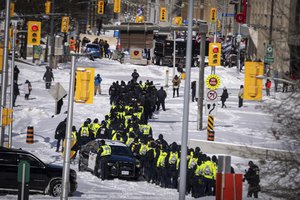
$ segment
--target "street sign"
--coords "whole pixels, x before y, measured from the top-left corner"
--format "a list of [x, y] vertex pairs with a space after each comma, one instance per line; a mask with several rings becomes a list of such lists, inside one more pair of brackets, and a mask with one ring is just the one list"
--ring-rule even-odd
[[217, 107], [218, 103], [216, 102], [208, 102], [206, 103], [206, 107], [205, 111], [206, 115], [211, 115], [216, 116], [217, 114]]
[[236, 16], [236, 21], [239, 23], [245, 23], [245, 17], [244, 13], [238, 13]]
[[225, 17], [235, 17], [235, 13], [222, 13], [222, 16]]
[[220, 85], [221, 81], [219, 77], [219, 76], [216, 75], [216, 74], [213, 74], [209, 75], [206, 79], [206, 83], [207, 87], [211, 90], [216, 90]]
[[49, 92], [52, 97], [56, 100], [58, 101], [59, 100], [65, 96], [66, 94], [67, 96], [67, 93], [60, 83], [57, 83], [49, 89]]
[[207, 100], [209, 101], [213, 101], [217, 100], [217, 98], [218, 96], [216, 91], [215, 90], [211, 90], [207, 92]]
[[264, 57], [264, 62], [267, 63], [273, 63], [274, 62], [274, 58], [272, 57]]

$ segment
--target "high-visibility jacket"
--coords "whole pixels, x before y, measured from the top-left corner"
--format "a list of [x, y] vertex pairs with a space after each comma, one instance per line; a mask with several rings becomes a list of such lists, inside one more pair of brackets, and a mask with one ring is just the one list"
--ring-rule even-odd
[[111, 155], [111, 147], [110, 146], [106, 144], [107, 145], [100, 146], [101, 149], [102, 147], [102, 152], [100, 156], [100, 157], [104, 156], [108, 156]]
[[147, 145], [142, 143], [141, 143], [139, 151], [140, 156], [141, 155], [146, 155], [147, 151]]
[[140, 130], [143, 135], [149, 135], [151, 132], [151, 126], [147, 124], [140, 124], [139, 127]]
[[148, 147], [147, 145], [147, 152], [151, 150], [153, 150], [153, 156], [155, 159], [156, 155], [156, 149], [151, 147]]
[[195, 176], [201, 176], [202, 174], [203, 164], [202, 162], [199, 166], [197, 163], [197, 166], [194, 172]]
[[128, 120], [131, 119], [132, 119], [132, 115], [125, 115], [125, 124], [124, 124], [126, 128], [128, 125]]
[[81, 129], [80, 136], [83, 137], [89, 137], [89, 127], [86, 127], [85, 126], [81, 127]]
[[70, 43], [69, 44], [70, 50], [74, 50], [73, 51], [75, 50], [75, 46], [76, 42], [74, 39], [70, 39]]
[[167, 152], [164, 152], [162, 151], [159, 156], [157, 162], [157, 167], [165, 167], [165, 159], [167, 156], [168, 155]]
[[112, 140], [117, 141], [118, 140], [117, 135], [121, 136], [120, 137], [119, 141], [123, 141], [123, 139], [120, 134], [121, 133], [116, 132], [116, 134], [115, 132], [112, 138]]
[[198, 158], [191, 156], [188, 164], [188, 169], [191, 169], [197, 164]]
[[128, 137], [126, 143], [124, 143], [128, 146], [129, 146], [134, 142], [134, 138]]
[[76, 131], [72, 131], [71, 135], [71, 139], [77, 140], [77, 132]]
[[169, 164], [176, 164], [178, 159], [178, 152], [170, 152], [169, 160]]
[[94, 136], [95, 139], [97, 136], [97, 132], [100, 127], [101, 126], [97, 123], [92, 123], [90, 127], [93, 132]]
[[216, 169], [213, 163], [214, 162], [209, 161], [205, 161], [202, 166], [201, 171], [202, 169], [202, 174], [205, 178], [210, 179], [215, 179], [214, 174], [216, 174]]

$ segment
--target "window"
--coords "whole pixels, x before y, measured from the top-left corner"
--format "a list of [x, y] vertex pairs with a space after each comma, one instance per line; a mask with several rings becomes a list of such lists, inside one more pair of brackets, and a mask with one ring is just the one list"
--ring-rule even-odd
[[0, 155], [0, 164], [3, 165], [17, 165], [17, 156], [16, 154], [6, 153], [1, 152]]
[[30, 155], [28, 155], [20, 154], [19, 157], [20, 162], [21, 160], [26, 161], [30, 164], [31, 167], [43, 167], [43, 164], [38, 160]]

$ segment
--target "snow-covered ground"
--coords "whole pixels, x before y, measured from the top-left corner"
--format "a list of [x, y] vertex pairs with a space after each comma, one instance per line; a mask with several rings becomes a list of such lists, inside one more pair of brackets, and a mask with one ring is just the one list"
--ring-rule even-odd
[[[27, 80], [31, 81], [33, 90], [29, 101], [24, 100], [23, 84], [20, 88], [21, 95], [17, 99], [14, 111], [13, 134], [13, 147], [25, 149], [33, 153], [46, 163], [53, 163], [62, 165], [62, 154], [55, 152], [57, 142], [54, 138], [55, 129], [59, 122], [66, 118], [67, 98], [65, 98], [61, 114], [53, 117], [55, 106], [55, 101], [45, 88], [45, 84], [42, 79], [45, 71], [45, 66], [36, 66], [18, 63], [20, 70], [19, 83], [23, 83]], [[223, 87], [228, 88], [229, 98], [226, 103], [227, 108], [221, 108], [219, 101], [218, 113], [215, 119], [215, 141], [264, 147], [285, 149], [283, 143], [274, 139], [268, 132], [272, 124], [272, 117], [260, 109], [263, 102], [244, 102], [244, 107], [238, 109], [238, 90], [244, 79], [243, 73], [238, 73], [235, 68], [230, 68], [216, 67], [216, 73], [221, 79], [221, 85], [217, 92], [220, 97]], [[152, 65], [144, 66], [139, 66], [127, 64], [121, 64], [115, 61], [106, 59], [91, 61], [85, 58], [80, 58], [76, 65], [95, 68], [96, 74], [99, 73], [103, 79], [102, 86], [102, 95], [94, 96], [94, 104], [74, 104], [73, 124], [78, 128], [88, 117], [92, 119], [97, 118], [101, 121], [110, 109], [108, 90], [113, 81], [123, 80], [126, 82], [130, 80], [133, 69], [137, 69], [142, 81], [153, 81], [157, 88], [165, 85], [165, 73], [166, 67]], [[71, 168], [77, 170], [78, 180], [78, 190], [71, 199], [105, 199], [160, 200], [178, 199], [178, 192], [173, 189], [164, 189], [152, 184], [141, 181], [135, 182], [116, 179], [102, 181], [88, 172], [78, 172], [78, 166], [71, 164]], [[161, 132], [169, 143], [175, 141], [180, 144], [182, 127], [184, 80], [180, 87], [180, 97], [172, 98], [172, 87], [164, 87], [168, 95], [166, 102], [166, 111], [156, 112], [153, 119], [149, 122], [152, 127], [155, 139]], [[188, 139], [201, 139], [206, 140], [207, 135], [206, 130], [197, 131], [197, 102], [190, 102], [189, 127]], [[55, 80], [52, 85], [58, 82], [68, 91], [70, 77], [70, 63], [60, 65], [58, 69], [53, 70]], [[247, 167], [248, 159], [232, 157], [232, 165], [237, 173], [243, 173]], [[27, 126], [34, 126], [34, 144], [26, 144], [26, 136]], [[191, 68], [191, 80], [198, 80], [199, 68]], [[31, 195], [29, 199], [52, 199], [53, 197], [41, 195]], [[16, 199], [15, 195], [1, 196], [1, 199]], [[260, 194], [260, 199], [271, 199], [264, 194]], [[207, 67], [205, 71], [206, 77], [212, 71]], [[171, 85], [172, 72], [170, 68], [169, 85]], [[244, 183], [244, 199], [246, 199], [246, 183]], [[204, 116], [204, 126], [206, 126], [207, 116]], [[214, 197], [206, 197], [201, 199], [214, 199]], [[189, 195], [185, 199], [194, 199]], [[206, 149], [200, 148], [204, 153]], [[262, 183], [267, 182], [262, 179]]]

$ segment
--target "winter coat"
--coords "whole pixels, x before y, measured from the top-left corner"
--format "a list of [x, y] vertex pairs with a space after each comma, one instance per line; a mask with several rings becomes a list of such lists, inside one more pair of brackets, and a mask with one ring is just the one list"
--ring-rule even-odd
[[30, 94], [30, 93], [32, 89], [31, 83], [28, 81], [29, 82], [26, 81], [24, 85], [24, 93], [26, 94]]
[[228, 97], [228, 94], [227, 89], [224, 89], [222, 94], [221, 97], [221, 101], [225, 102]]
[[20, 72], [17, 66], [15, 66], [14, 69], [14, 80], [18, 80], [18, 76]]
[[101, 84], [102, 80], [103, 79], [99, 76], [96, 76], [95, 79], [94, 84], [95, 86], [99, 86]]
[[20, 93], [18, 85], [15, 81], [14, 83], [13, 88], [13, 94], [16, 96], [20, 95]]
[[269, 89], [271, 88], [271, 81], [267, 81], [265, 84], [266, 88]]
[[165, 99], [167, 96], [167, 94], [165, 90], [161, 89], [157, 91], [157, 98], [159, 102], [160, 100], [160, 102], [165, 100]]
[[54, 82], [54, 79], [52, 71], [51, 71], [48, 69], [45, 73], [43, 77], [43, 81], [44, 80], [47, 82], [52, 82], [52, 79]]
[[55, 133], [55, 139], [61, 139], [65, 138], [66, 130], [66, 120], [63, 120], [65, 121], [60, 122], [57, 127]]
[[137, 80], [139, 76], [140, 75], [136, 72], [133, 72], [132, 75], [131, 75], [134, 80]]
[[259, 174], [259, 169], [257, 165], [254, 165], [250, 167], [244, 176], [248, 183], [249, 184], [254, 185], [258, 185], [260, 181]]
[[173, 88], [179, 88], [181, 81], [179, 77], [174, 77], [172, 81], [173, 85]]
[[240, 88], [238, 95], [238, 97], [243, 98], [244, 92], [244, 88]]

